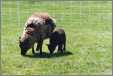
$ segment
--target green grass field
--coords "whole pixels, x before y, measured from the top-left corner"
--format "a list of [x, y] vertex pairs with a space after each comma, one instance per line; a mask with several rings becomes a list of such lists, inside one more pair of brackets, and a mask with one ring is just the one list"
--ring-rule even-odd
[[[25, 1], [12, 1], [8, 0], [10, 1], [2, 1], [2, 6], [1, 10], [2, 15], [1, 16], [2, 20], [1, 21], [2, 23], [1, 30], [1, 73], [4, 75], [41, 75], [60, 74], [66, 75], [87, 74], [111, 74], [112, 72], [112, 24], [112, 6], [112, 2], [110, 1], [54, 1], [56, 2], [46, 1], [35, 2]], [[51, 16], [55, 18], [56, 20], [57, 27], [61, 27], [62, 29], [63, 27], [66, 32], [67, 38], [67, 51], [71, 53], [66, 53], [62, 55], [60, 54], [55, 54], [50, 56], [45, 54], [49, 52], [45, 44], [48, 43], [48, 39], [44, 41], [43, 50], [45, 53], [43, 56], [33, 56], [31, 51], [30, 49], [27, 53], [28, 57], [24, 57], [20, 55], [20, 50], [18, 44], [18, 38], [22, 32], [23, 30], [24, 24], [27, 18], [35, 11], [40, 12], [48, 12]]]

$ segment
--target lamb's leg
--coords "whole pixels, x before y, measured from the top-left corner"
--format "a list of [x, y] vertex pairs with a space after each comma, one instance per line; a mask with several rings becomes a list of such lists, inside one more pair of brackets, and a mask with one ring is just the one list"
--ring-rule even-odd
[[66, 42], [64, 42], [63, 52], [64, 51], [66, 51]]
[[64, 44], [63, 51], [66, 51], [66, 34], [64, 37]]
[[62, 44], [59, 44], [58, 47], [58, 52], [63, 53], [63, 51], [62, 46], [63, 48]]

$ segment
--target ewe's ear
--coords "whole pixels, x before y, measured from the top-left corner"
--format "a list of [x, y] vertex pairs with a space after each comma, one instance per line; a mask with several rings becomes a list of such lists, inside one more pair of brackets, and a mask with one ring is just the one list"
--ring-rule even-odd
[[21, 38], [19, 35], [19, 42]]

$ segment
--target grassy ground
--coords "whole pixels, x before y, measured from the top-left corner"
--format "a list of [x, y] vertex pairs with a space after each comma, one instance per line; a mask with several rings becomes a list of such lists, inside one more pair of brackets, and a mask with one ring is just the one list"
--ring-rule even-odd
[[[112, 2], [110, 1], [81, 1], [72, 1], [74, 2], [68, 1], [58, 1], [54, 2], [46, 1], [47, 2], [42, 1], [38, 2], [22, 1], [19, 2], [15, 1], [3, 1], [2, 4], [2, 14], [1, 19], [2, 17], [1, 41], [1, 68], [2, 66], [1, 71], [3, 75], [28, 75], [46, 74], [44, 75], [51, 74], [111, 74], [112, 68], [111, 69], [112, 63], [112, 42], [111, 44], [112, 38], [112, 32], [111, 34], [112, 28], [111, 27], [112, 22], [111, 18], [112, 14], [112, 7], [111, 9]], [[60, 54], [56, 54], [49, 56], [47, 47], [43, 45], [43, 49], [45, 53], [41, 56], [37, 55], [38, 56], [33, 56], [30, 50], [27, 54], [28, 56], [23, 58], [20, 54], [20, 50], [18, 46], [18, 38], [22, 32], [23, 30], [24, 24], [28, 16], [30, 16], [32, 12], [36, 12], [34, 11], [48, 12], [51, 16], [55, 18], [57, 22], [57, 27], [61, 27], [65, 29], [67, 36], [67, 51], [71, 53], [66, 53], [62, 55]], [[45, 40], [44, 43], [48, 43], [48, 40]]]

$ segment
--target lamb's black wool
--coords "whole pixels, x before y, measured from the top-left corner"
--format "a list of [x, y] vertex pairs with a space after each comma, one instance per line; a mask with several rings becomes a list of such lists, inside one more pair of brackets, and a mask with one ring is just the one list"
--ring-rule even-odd
[[63, 53], [66, 49], [66, 35], [63, 29], [55, 29], [51, 34], [49, 43], [48, 48], [51, 54], [52, 53], [53, 53], [56, 47], [57, 45], [58, 47], [58, 52], [59, 52]]

